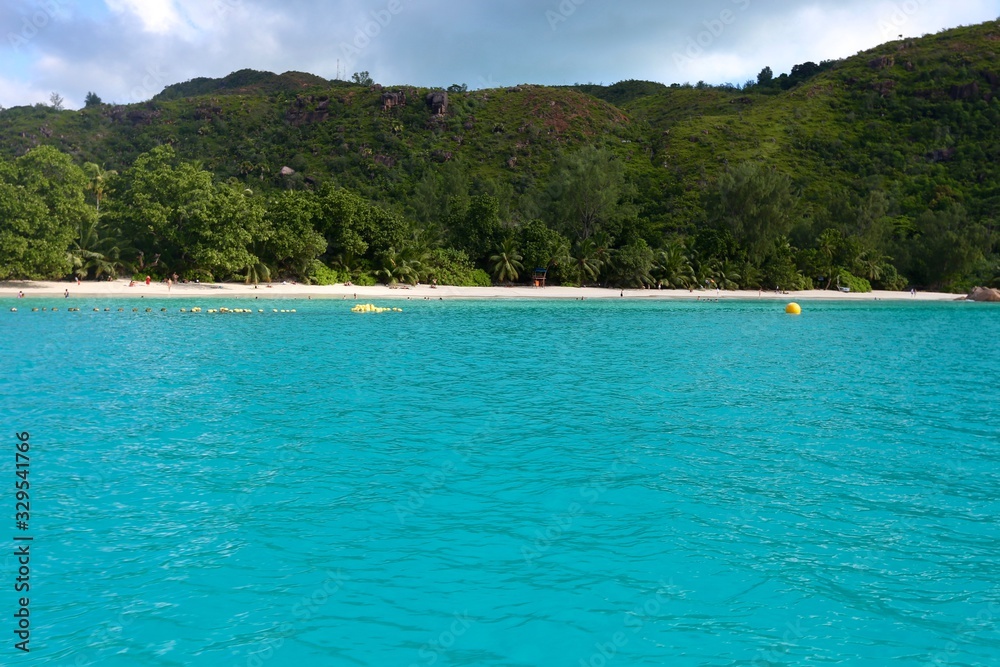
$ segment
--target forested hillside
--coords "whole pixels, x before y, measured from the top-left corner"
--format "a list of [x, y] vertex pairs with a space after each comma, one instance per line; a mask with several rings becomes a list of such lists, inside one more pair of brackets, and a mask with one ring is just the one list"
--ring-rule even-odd
[[201, 79], [174, 85], [142, 105], [107, 104], [94, 93], [83, 110], [65, 111], [42, 105], [0, 111], [0, 278], [128, 275], [137, 272], [212, 280], [259, 280], [286, 276], [315, 282], [430, 281], [468, 285], [524, 280], [535, 267], [546, 267], [554, 283], [685, 286], [902, 288], [912, 286], [957, 290], [997, 282], [1000, 208], [1000, 25], [994, 22], [880, 46], [840, 62], [804, 63], [777, 77], [764, 62], [758, 79], [738, 86], [670, 85], [636, 81], [557, 88], [529, 85], [468, 92], [462, 84], [439, 90], [375, 84], [362, 72], [350, 83], [299, 73], [237, 72], [223, 79]]

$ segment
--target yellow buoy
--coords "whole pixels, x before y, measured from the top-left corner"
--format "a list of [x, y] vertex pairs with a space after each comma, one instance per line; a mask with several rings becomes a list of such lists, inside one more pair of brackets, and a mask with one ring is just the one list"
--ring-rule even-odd
[[17, 308], [11, 308], [11, 312], [17, 313], [15, 312], [17, 312]]
[[798, 315], [802, 314], [802, 310], [798, 303], [789, 303], [786, 307], [785, 311], [787, 314]]

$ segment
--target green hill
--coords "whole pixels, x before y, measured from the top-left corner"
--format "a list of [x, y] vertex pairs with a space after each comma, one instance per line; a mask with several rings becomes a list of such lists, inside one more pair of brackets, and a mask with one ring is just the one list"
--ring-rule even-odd
[[[458, 246], [454, 220], [476, 196], [495, 199], [500, 226], [529, 246], [525, 231], [535, 219], [574, 251], [548, 259], [565, 280], [683, 283], [732, 274], [740, 285], [849, 282], [865, 272], [872, 283], [900, 287], [908, 283], [959, 288], [996, 278], [996, 222], [1000, 217], [1000, 25], [990, 22], [911, 40], [891, 42], [841, 61], [799, 64], [792, 72], [744, 87], [680, 86], [638, 81], [556, 88], [528, 85], [505, 89], [448, 92], [446, 109], [431, 90], [406, 86], [361, 86], [294, 72], [279, 74], [244, 70], [220, 79], [200, 79], [169, 86], [147, 103], [128, 105], [96, 104], [79, 111], [57, 111], [41, 105], [0, 111], [0, 154], [12, 160], [41, 145], [55, 146], [79, 164], [94, 163], [123, 174], [144, 154], [159, 146], [170, 146], [181, 161], [194, 161], [221, 183], [231, 179], [263, 197], [286, 190], [312, 192], [338, 186], [406, 219], [415, 232], [430, 232], [436, 246]], [[595, 233], [610, 254], [629, 247], [644, 271], [613, 270], [609, 253], [595, 276], [568, 261]], [[673, 276], [643, 248], [681, 252], [685, 268]], [[489, 271], [487, 251], [469, 260]]]

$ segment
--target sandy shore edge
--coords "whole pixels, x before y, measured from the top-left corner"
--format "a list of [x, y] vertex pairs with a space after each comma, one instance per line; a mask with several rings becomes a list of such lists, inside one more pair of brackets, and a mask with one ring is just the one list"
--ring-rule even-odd
[[34, 297], [63, 298], [68, 290], [70, 297], [127, 298], [180, 298], [185, 299], [255, 297], [273, 299], [342, 299], [364, 301], [375, 299], [595, 299], [695, 300], [714, 299], [749, 300], [904, 301], [955, 301], [964, 299], [964, 295], [932, 292], [917, 292], [914, 296], [907, 292], [876, 291], [869, 293], [844, 293], [831, 290], [813, 290], [782, 293], [726, 290], [650, 290], [561, 287], [460, 287], [442, 286], [435, 288], [425, 285], [395, 288], [381, 285], [372, 287], [347, 286], [343, 285], [318, 286], [284, 283], [258, 286], [228, 283], [212, 284], [181, 284], [168, 287], [165, 283], [137, 284], [129, 288], [129, 281], [82, 282], [79, 286], [74, 282], [12, 281], [0, 282], [0, 299], [16, 298], [21, 291], [27, 300]]

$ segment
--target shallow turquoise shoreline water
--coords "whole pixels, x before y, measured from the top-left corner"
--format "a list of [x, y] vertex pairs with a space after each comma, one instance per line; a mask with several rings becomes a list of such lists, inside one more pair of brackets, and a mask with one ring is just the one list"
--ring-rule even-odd
[[[1, 302], [4, 430], [32, 432], [33, 650], [27, 660], [0, 646], [2, 664], [105, 665], [793, 665], [807, 664], [992, 665], [1000, 663], [1000, 410], [998, 402], [1000, 311], [987, 304], [805, 303], [805, 316], [789, 318], [775, 302], [408, 302], [404, 314], [356, 315], [341, 301], [261, 301], [252, 307], [298, 309], [297, 314], [181, 315], [176, 309], [207, 303], [144, 299], [154, 313], [87, 313], [94, 306], [131, 309], [137, 301], [78, 300], [83, 313], [30, 313], [30, 303]], [[3, 577], [14, 581], [9, 556]]]

